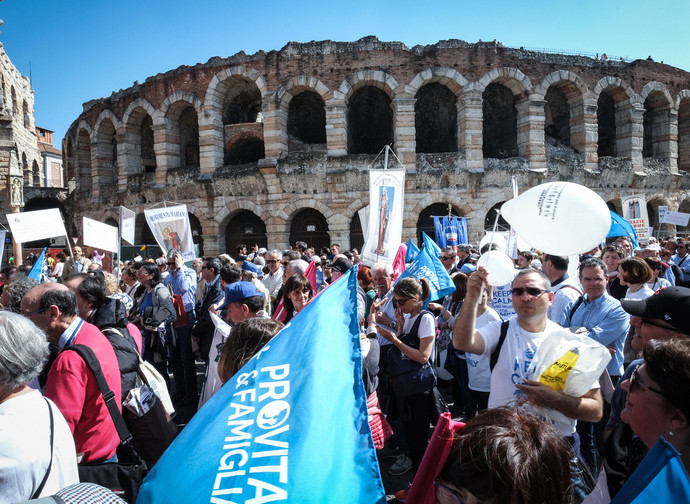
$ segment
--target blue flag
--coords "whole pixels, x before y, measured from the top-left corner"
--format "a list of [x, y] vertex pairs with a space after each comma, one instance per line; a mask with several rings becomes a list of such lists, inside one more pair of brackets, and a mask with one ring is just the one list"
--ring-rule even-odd
[[424, 232], [422, 232], [423, 238], [423, 242], [422, 247], [426, 246], [430, 254], [434, 255], [438, 258], [441, 253], [441, 248]]
[[44, 248], [27, 276], [32, 279], [37, 280], [35, 281], [41, 282], [41, 277], [43, 270], [45, 259], [45, 255], [47, 248]]
[[611, 211], [610, 210], [611, 220], [611, 226], [606, 238], [625, 236], [630, 238], [633, 248], [638, 248], [639, 246], [637, 235], [632, 225], [625, 219], [619, 215]]
[[456, 216], [433, 216], [436, 242], [440, 248], [447, 246], [451, 246], [455, 247], [460, 244], [468, 244], [467, 237], [468, 236], [466, 219], [465, 217], [459, 218]]
[[228, 504], [232, 503], [280, 501], [294, 503], [385, 503], [385, 495], [368, 420], [366, 397], [362, 379], [361, 353], [357, 320], [357, 268], [351, 268], [342, 278], [332, 284], [308, 305], [201, 408], [167, 450], [145, 479], [137, 504], [181, 502]]
[[408, 239], [407, 248], [405, 259], [405, 263], [409, 263], [412, 262], [420, 250], [412, 240], [413, 239]]
[[441, 262], [437, 253], [430, 250], [429, 244], [426, 240], [427, 236], [425, 235], [425, 241], [422, 248], [413, 261], [400, 276], [396, 282], [405, 277], [424, 278], [429, 282], [430, 290], [431, 291], [428, 300], [437, 300], [455, 291], [455, 286], [445, 268]]
[[684, 466], [679, 453], [663, 438], [659, 439], [611, 502], [611, 504], [617, 504], [670, 503], [690, 503], [690, 480]]

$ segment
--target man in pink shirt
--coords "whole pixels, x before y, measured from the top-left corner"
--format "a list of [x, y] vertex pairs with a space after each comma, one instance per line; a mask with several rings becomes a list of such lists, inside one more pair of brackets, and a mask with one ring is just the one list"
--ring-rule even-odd
[[[115, 398], [121, 398], [121, 382], [117, 359], [110, 343], [97, 327], [86, 322], [78, 316], [77, 300], [75, 294], [64, 285], [53, 283], [44, 283], [33, 288], [23, 298], [20, 309], [22, 314], [30, 319], [47, 334], [50, 343], [58, 346], [60, 351], [48, 374], [44, 395], [49, 398], [58, 406], [73, 434], [78, 459], [82, 463], [110, 460], [115, 454], [120, 440], [94, 375], [78, 353], [67, 349], [76, 344], [88, 346], [98, 359], [104, 376]], [[116, 400], [117, 404], [121, 410], [120, 400]]]

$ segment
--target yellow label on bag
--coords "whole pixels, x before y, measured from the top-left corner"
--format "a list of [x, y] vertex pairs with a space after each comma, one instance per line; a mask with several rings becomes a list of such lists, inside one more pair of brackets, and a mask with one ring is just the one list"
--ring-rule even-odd
[[546, 385], [554, 391], [562, 391], [565, 387], [567, 377], [572, 370], [574, 368], [579, 357], [579, 350], [575, 347], [568, 351], [561, 357], [547, 368], [539, 377], [538, 381]]

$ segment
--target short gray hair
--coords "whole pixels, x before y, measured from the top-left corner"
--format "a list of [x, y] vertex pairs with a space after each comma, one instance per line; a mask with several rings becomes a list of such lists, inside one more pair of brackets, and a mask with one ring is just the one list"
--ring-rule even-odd
[[25, 317], [8, 311], [0, 311], [0, 385], [10, 391], [26, 385], [41, 372], [48, 358], [49, 350], [47, 339], [43, 331], [36, 326], [32, 321]]
[[298, 273], [303, 275], [306, 271], [309, 265], [310, 264], [301, 259], [297, 259], [289, 262], [292, 269], [292, 274]]
[[40, 283], [36, 280], [31, 278], [23, 274], [16, 274], [7, 288], [10, 301], [8, 306], [9, 310], [15, 313], [20, 313], [20, 304], [22, 299], [27, 292]]
[[390, 277], [394, 274], [394, 269], [392, 265], [389, 261], [380, 261], [375, 264], [371, 268], [370, 272], [373, 276], [374, 272], [383, 271], [386, 276]]

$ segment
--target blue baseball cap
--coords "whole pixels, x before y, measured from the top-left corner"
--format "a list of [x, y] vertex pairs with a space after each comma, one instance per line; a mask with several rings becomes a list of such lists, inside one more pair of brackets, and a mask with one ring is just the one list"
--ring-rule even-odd
[[238, 281], [226, 286], [225, 291], [225, 301], [229, 303], [232, 302], [237, 302], [255, 296], [264, 296], [264, 293], [257, 290], [256, 286], [252, 282], [242, 281]]
[[242, 262], [241, 266], [241, 270], [248, 271], [249, 271], [258, 275], [260, 270], [259, 266], [250, 261], [246, 260]]

